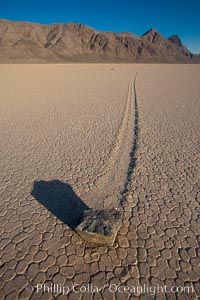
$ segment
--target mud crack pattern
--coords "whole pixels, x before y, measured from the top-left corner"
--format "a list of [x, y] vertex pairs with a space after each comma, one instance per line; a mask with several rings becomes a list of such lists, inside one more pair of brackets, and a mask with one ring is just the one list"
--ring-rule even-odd
[[[62, 132], [65, 116], [61, 113], [65, 110], [64, 102], [59, 102], [61, 109], [57, 110], [53, 98], [34, 104], [37, 109], [37, 122], [28, 122], [33, 118], [26, 102], [20, 105], [20, 96], [25, 92], [19, 88], [22, 74], [15, 87], [15, 101], [7, 104], [2, 100], [1, 118], [4, 135], [2, 162], [1, 201], [1, 240], [0, 245], [1, 299], [66, 299], [66, 297], [58, 293], [43, 294], [41, 290], [37, 295], [35, 288], [25, 288], [40, 283], [71, 286], [76, 283], [81, 284], [89, 283], [99, 287], [100, 292], [96, 294], [76, 294], [70, 289], [68, 293], [67, 299], [191, 299], [198, 299], [199, 293], [199, 231], [199, 191], [198, 187], [199, 169], [199, 119], [200, 71], [199, 66], [151, 65], [137, 65], [138, 74], [133, 93], [132, 103], [137, 99], [138, 118], [137, 123], [137, 146], [134, 152], [134, 165], [129, 176], [124, 209], [123, 223], [114, 246], [110, 248], [94, 246], [84, 242], [64, 223], [53, 215], [30, 194], [31, 185], [35, 179], [49, 180], [58, 179], [64, 181], [71, 180], [70, 184], [80, 199], [83, 191], [76, 180], [77, 176], [78, 157], [74, 164], [75, 171], [70, 163], [71, 151], [63, 153], [47, 151], [47, 146], [50, 142], [52, 151], [59, 149], [58, 144], [68, 149], [69, 145], [65, 144], [66, 136], [61, 134], [57, 139], [57, 133]], [[117, 84], [122, 85], [118, 105], [125, 99], [118, 112], [114, 108], [117, 102], [106, 104], [108, 97], [104, 103], [107, 113], [111, 113], [117, 123], [109, 123], [117, 130], [112, 133], [112, 149], [124, 116], [127, 103], [126, 91], [129, 80], [136, 71], [136, 67], [131, 65], [114, 66], [114, 71], [110, 71], [109, 75], [103, 83], [108, 93], [101, 92], [101, 102]], [[117, 293], [111, 294], [108, 289], [110, 284], [136, 286], [146, 284], [153, 285], [181, 286], [190, 285], [194, 286], [194, 294], [158, 294], [154, 296], [142, 293], [135, 295], [128, 293], [123, 294]], [[85, 67], [75, 67], [70, 70], [74, 81], [77, 75], [80, 83], [85, 76], [80, 74]], [[90, 67], [98, 68], [101, 75], [105, 75], [108, 69], [107, 65]], [[44, 95], [52, 79], [52, 72], [43, 86]], [[98, 207], [98, 198], [88, 202], [83, 199], [88, 206]], [[69, 117], [75, 114], [73, 103], [68, 102]], [[43, 117], [50, 112], [52, 107], [55, 112], [50, 120]], [[20, 134], [23, 124], [21, 114], [25, 116], [24, 136]], [[37, 138], [40, 117], [43, 125], [40, 129], [43, 134]], [[11, 90], [5, 90], [4, 97], [14, 97]], [[86, 107], [93, 105], [94, 113], [98, 101], [86, 103]], [[28, 138], [30, 133], [37, 143], [32, 144]], [[37, 83], [36, 78], [34, 83], [27, 81], [30, 93], [31, 86]], [[68, 161], [59, 166], [61, 156]], [[64, 69], [57, 68], [57, 72], [64, 74]], [[72, 143], [72, 148], [76, 152], [77, 144]], [[103, 159], [104, 148], [97, 164]], [[62, 91], [64, 84], [59, 87], [56, 92]], [[84, 105], [81, 109], [77, 114], [84, 113]], [[86, 100], [88, 86], [85, 81]], [[10, 116], [10, 111], [14, 112], [15, 118]], [[94, 156], [95, 151], [91, 148], [90, 153]], [[37, 72], [38, 77], [38, 66], [33, 66]], [[6, 78], [6, 65], [3, 78]], [[133, 142], [131, 133], [130, 147]], [[90, 128], [83, 127], [89, 133]], [[72, 121], [67, 126], [74, 126]], [[101, 169], [96, 169], [98, 175]], [[109, 153], [105, 160], [109, 160]], [[89, 185], [94, 185], [92, 180]], [[59, 123], [57, 118], [63, 121]]]

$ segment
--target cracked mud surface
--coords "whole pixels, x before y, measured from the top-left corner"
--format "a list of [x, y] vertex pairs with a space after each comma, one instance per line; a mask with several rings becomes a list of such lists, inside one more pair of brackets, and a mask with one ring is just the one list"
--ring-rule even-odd
[[[2, 65], [0, 73], [1, 85], [1, 178], [0, 187], [1, 207], [0, 278], [1, 299], [178, 299], [198, 299], [199, 291], [199, 274], [200, 252], [198, 247], [200, 227], [199, 222], [199, 120], [200, 70], [199, 66], [177, 65], [113, 65], [114, 70], [110, 70], [111, 65], [31, 65]], [[113, 247], [96, 247], [85, 242], [69, 228], [78, 214], [88, 206], [95, 208], [110, 207], [115, 205], [127, 179], [123, 224]], [[107, 287], [112, 284], [131, 286], [143, 285], [145, 283], [152, 285], [182, 286], [193, 284], [194, 294], [157, 294], [156, 297], [146, 294], [134, 295], [130, 293], [119, 293], [111, 294]], [[36, 293], [36, 289], [25, 290], [28, 284], [34, 286], [39, 283], [68, 285], [93, 283], [99, 287], [100, 292], [95, 294], [75, 294], [71, 289], [66, 297], [58, 293]], [[137, 71], [138, 75], [135, 84], [137, 98], [138, 120], [138, 130], [137, 145], [133, 145], [134, 141], [135, 91], [127, 91]], [[127, 172], [131, 157], [128, 152], [134, 149], [134, 164], [129, 176]], [[62, 211], [68, 206], [68, 211]]]

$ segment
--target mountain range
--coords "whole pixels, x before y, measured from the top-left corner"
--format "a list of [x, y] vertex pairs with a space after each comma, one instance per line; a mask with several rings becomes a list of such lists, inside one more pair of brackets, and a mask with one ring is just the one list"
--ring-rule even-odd
[[101, 62], [160, 63], [200, 63], [200, 55], [192, 54], [182, 43], [177, 34], [167, 38], [162, 35], [155, 29], [151, 29], [141, 36], [138, 36], [128, 32], [116, 33], [98, 31], [85, 25], [75, 23], [57, 24], [46, 25], [27, 22], [12, 21], [0, 19], [0, 63], [52, 63], [75, 62]]

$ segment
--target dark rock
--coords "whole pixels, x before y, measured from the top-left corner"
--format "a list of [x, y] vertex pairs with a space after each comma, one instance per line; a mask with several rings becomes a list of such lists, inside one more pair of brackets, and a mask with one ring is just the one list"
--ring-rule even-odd
[[178, 35], [173, 35], [169, 38], [167, 39], [172, 42], [174, 44], [175, 44], [180, 47], [182, 46], [182, 43]]
[[74, 230], [84, 239], [92, 243], [101, 244], [112, 246], [115, 240], [117, 233], [121, 226], [122, 220], [122, 213], [119, 209], [115, 208], [106, 209], [100, 210], [91, 209], [85, 210], [80, 220], [79, 225]]

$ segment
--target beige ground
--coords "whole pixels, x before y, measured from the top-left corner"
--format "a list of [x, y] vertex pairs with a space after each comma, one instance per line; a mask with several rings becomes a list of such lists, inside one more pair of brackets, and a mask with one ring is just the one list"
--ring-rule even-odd
[[[1, 176], [0, 180], [1, 214], [0, 224], [1, 228], [0, 256], [1, 288], [0, 298], [13, 299], [92, 299], [135, 299], [134, 293], [110, 293], [109, 288], [113, 283], [120, 286], [157, 285], [178, 286], [193, 285], [194, 293], [179, 293], [178, 299], [196, 299], [199, 292], [199, 259], [200, 253], [198, 247], [199, 220], [198, 187], [199, 123], [200, 67], [196, 65], [83, 65], [0, 65]], [[134, 169], [128, 188], [127, 204], [122, 227], [115, 246], [110, 249], [103, 247], [96, 247], [86, 244], [68, 227], [86, 206], [100, 208], [116, 205], [126, 180], [129, 161], [129, 151], [137, 142], [137, 151], [133, 153], [136, 163], [131, 165]], [[99, 288], [99, 293], [76, 293], [71, 290], [67, 297], [55, 292], [45, 294], [42, 289], [37, 293], [36, 285], [41, 283], [72, 287], [75, 282], [86, 286], [91, 283]], [[176, 294], [172, 293], [157, 293], [156, 299], [176, 299]], [[138, 122], [138, 137], [134, 143], [133, 126]], [[155, 299], [148, 293], [141, 293], [140, 299]]]

